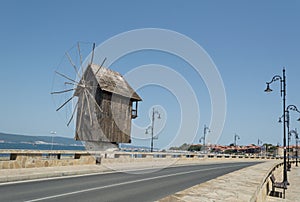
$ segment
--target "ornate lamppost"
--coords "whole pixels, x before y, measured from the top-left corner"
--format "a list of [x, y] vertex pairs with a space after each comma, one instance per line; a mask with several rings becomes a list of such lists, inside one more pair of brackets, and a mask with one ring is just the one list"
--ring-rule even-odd
[[[295, 138], [296, 140], [296, 165], [298, 168], [298, 145], [299, 137], [298, 132]], [[300, 121], [300, 118], [297, 120]]]
[[150, 126], [147, 128], [145, 133], [148, 134], [150, 129], [151, 131], [151, 150], [149, 151], [153, 152], [153, 146], [154, 134], [153, 136], [154, 131], [154, 127], [155, 115], [157, 115], [157, 118], [160, 119], [161, 117], [160, 113], [156, 110], [154, 109], [156, 108], [153, 108], [152, 113], [152, 119], [151, 126]]
[[[299, 140], [299, 136], [297, 133], [296, 140], [296, 165], [298, 168], [298, 144]], [[296, 120], [300, 122], [300, 118], [299, 118]]]
[[[287, 107], [285, 111], [286, 117], [286, 125], [288, 132], [288, 138], [287, 155], [287, 171], [290, 171], [291, 166], [290, 163], [290, 157], [289, 153], [290, 153], [289, 151], [291, 134], [289, 130], [290, 126], [290, 120], [289, 111], [295, 111], [299, 113], [300, 113], [300, 112], [295, 105], [291, 105], [287, 106]], [[279, 122], [281, 122], [281, 118], [280, 117]]]
[[199, 142], [201, 142], [202, 139], [203, 141], [204, 154], [205, 152], [206, 154], [206, 136], [207, 132], [210, 132], [209, 126], [208, 128], [205, 124], [204, 126], [204, 136], [200, 138]]
[[237, 143], [236, 143], [238, 138], [239, 141], [240, 137], [235, 133], [234, 138], [234, 144], [236, 152], [237, 152]]
[[51, 146], [51, 151], [53, 150], [53, 146], [54, 142], [53, 144], [54, 139], [54, 135], [56, 135], [56, 131], [50, 131], [52, 141]]
[[286, 153], [286, 114], [286, 81], [285, 68], [283, 68], [282, 73], [283, 74], [282, 77], [278, 75], [275, 75], [270, 82], [266, 82], [267, 86], [267, 87], [265, 90], [265, 92], [272, 92], [272, 89], [270, 88], [270, 84], [276, 81], [280, 81], [280, 88], [281, 96], [283, 99], [283, 138], [284, 153], [284, 157], [283, 176], [283, 181], [286, 185], [290, 184], [288, 182], [287, 176]]
[[[257, 144], [258, 146], [263, 143], [259, 138]], [[262, 156], [262, 149], [260, 145], [260, 156]]]
[[295, 136], [296, 144], [296, 149], [295, 154], [296, 152], [295, 156], [296, 154], [296, 165], [298, 168], [298, 141], [299, 137], [297, 131], [297, 129], [293, 130], [292, 129], [289, 133], [291, 136], [292, 132]]

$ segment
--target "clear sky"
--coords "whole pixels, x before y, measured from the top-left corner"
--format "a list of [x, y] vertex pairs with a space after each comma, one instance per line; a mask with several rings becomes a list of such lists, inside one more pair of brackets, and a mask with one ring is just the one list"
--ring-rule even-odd
[[[282, 114], [279, 82], [272, 84], [273, 94], [264, 94], [265, 82], [271, 80], [274, 75], [282, 73], [282, 67], [286, 67], [287, 75], [287, 104], [300, 105], [299, 83], [300, 67], [300, 1], [167, 1], [70, 1], [15, 1], [1, 1], [0, 12], [0, 61], [1, 65], [0, 74], [0, 132], [34, 135], [50, 135], [50, 131], [56, 131], [59, 136], [73, 137], [73, 128], [67, 128], [65, 120], [55, 111], [56, 107], [50, 94], [53, 84], [54, 72], [65, 52], [79, 41], [101, 43], [118, 34], [135, 29], [148, 28], [168, 29], [182, 34], [192, 39], [206, 51], [216, 65], [224, 83], [227, 101], [225, 125], [218, 144], [231, 144], [235, 133], [240, 136], [239, 144], [257, 143], [258, 138], [265, 142], [282, 145], [282, 126], [276, 122]], [[186, 71], [178, 67], [187, 65], [181, 60], [164, 53], [148, 51], [135, 53], [122, 58], [110, 67], [124, 74], [139, 65], [156, 64], [172, 67], [190, 83], [198, 99], [200, 113], [199, 128], [194, 143], [198, 142], [203, 133], [204, 124], [209, 125], [211, 117], [209, 93], [202, 79], [194, 76], [192, 71]], [[154, 141], [156, 146], [163, 147], [178, 127], [180, 117], [179, 105], [170, 92], [156, 86], [148, 86], [138, 90], [143, 100], [136, 123], [146, 127], [150, 124], [148, 114], [154, 105], [162, 106], [166, 111], [165, 127], [159, 135], [159, 139]], [[300, 127], [296, 120], [297, 114], [291, 112], [291, 128]], [[149, 139], [145, 142], [137, 144], [149, 145]]]

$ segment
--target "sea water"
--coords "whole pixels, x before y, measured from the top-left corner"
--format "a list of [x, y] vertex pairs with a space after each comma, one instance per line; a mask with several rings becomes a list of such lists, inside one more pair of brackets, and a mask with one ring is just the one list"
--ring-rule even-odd
[[82, 145], [69, 145], [45, 144], [38, 144], [20, 143], [0, 143], [0, 149], [15, 149], [34, 150], [85, 150], [85, 147]]

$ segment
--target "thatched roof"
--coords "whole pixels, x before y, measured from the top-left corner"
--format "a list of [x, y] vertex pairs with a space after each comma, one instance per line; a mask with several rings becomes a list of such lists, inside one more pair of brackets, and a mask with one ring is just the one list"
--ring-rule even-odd
[[139, 96], [131, 87], [121, 74], [117, 72], [107, 68], [103, 67], [100, 68], [100, 66], [96, 64], [93, 64], [89, 66], [93, 72], [98, 83], [103, 91], [111, 92], [111, 93], [120, 95], [137, 101], [141, 101], [142, 100]]

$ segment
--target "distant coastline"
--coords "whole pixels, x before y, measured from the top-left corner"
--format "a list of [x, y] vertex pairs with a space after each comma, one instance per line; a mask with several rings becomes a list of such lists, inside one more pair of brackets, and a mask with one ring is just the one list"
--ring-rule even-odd
[[1, 143], [0, 141], [0, 149], [14, 149], [31, 150], [85, 150], [85, 147], [81, 145], [58, 145], [54, 144], [53, 146], [50, 144], [37, 144], [19, 143]]
[[[63, 137], [57, 136], [35, 136], [15, 134], [0, 133], [0, 150], [10, 149], [11, 150], [15, 149], [24, 150], [78, 150], [83, 151], [81, 150], [86, 150], [84, 145], [81, 141], [77, 141], [72, 138]], [[130, 144], [120, 144], [119, 146], [122, 151], [150, 151], [150, 147], [132, 145]], [[157, 147], [153, 149], [158, 150]]]
[[85, 148], [81, 141], [75, 141], [74, 139], [70, 138], [55, 136], [37, 136], [21, 135], [2, 133], [0, 133], [0, 149], [14, 149], [35, 150], [85, 150]]

